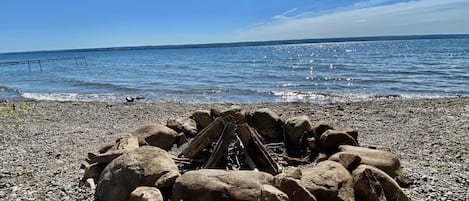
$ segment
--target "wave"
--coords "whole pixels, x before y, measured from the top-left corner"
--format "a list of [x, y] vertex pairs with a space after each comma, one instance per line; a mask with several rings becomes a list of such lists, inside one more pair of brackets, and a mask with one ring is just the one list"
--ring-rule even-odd
[[273, 93], [276, 97], [277, 95], [276, 102], [310, 102], [323, 103], [346, 102], [361, 102], [365, 101], [396, 100], [403, 100], [426, 99], [452, 97], [457, 97], [455, 96], [431, 95], [413, 94], [376, 94], [356, 93], [338, 94], [315, 92], [289, 91], [278, 91]]
[[52, 101], [69, 101], [90, 102], [120, 102], [125, 99], [123, 98], [125, 97], [121, 97], [114, 94], [89, 94], [69, 93], [23, 93], [20, 95], [24, 98], [29, 99], [39, 100]]
[[0, 92], [4, 92], [7, 93], [20, 95], [23, 92], [20, 89], [12, 88], [5, 86], [0, 86]]
[[137, 88], [136, 88], [119, 85], [110, 83], [107, 83], [93, 82], [81, 80], [71, 79], [66, 81], [69, 84], [73, 86], [84, 87], [102, 89], [108, 89], [118, 91], [133, 92], [141, 90]]

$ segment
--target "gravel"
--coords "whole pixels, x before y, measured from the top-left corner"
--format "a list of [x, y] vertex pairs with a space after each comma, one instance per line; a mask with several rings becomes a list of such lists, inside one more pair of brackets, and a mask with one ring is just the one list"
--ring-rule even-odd
[[[94, 200], [94, 193], [84, 183], [80, 182], [83, 172], [79, 167], [84, 162], [87, 152], [95, 152], [103, 144], [115, 140], [121, 133], [130, 132], [147, 123], [165, 123], [169, 117], [186, 117], [196, 110], [214, 108], [225, 109], [231, 104], [148, 103], [54, 102], [50, 101], [0, 101], [0, 200]], [[324, 104], [300, 103], [271, 103], [242, 105], [248, 112], [258, 108], [267, 107], [285, 118], [300, 115], [308, 115], [313, 121], [326, 120], [335, 127], [350, 127], [359, 130], [359, 142], [364, 146], [373, 146], [381, 150], [391, 151], [399, 156], [405, 173], [415, 181], [413, 185], [404, 191], [414, 200], [469, 200], [469, 97], [452, 98], [412, 100], [384, 100], [368, 102]]]

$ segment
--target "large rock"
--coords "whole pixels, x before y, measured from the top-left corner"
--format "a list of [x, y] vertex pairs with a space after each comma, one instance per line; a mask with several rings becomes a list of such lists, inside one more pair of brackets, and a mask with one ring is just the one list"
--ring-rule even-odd
[[173, 184], [175, 180], [180, 174], [176, 165], [167, 152], [159, 148], [150, 146], [143, 146], [120, 156], [107, 165], [101, 174], [97, 187], [97, 194], [100, 200], [105, 201], [121, 201], [128, 200], [131, 192], [138, 186], [152, 186], [164, 190], [170, 188]]
[[113, 145], [106, 149], [105, 153], [100, 153], [105, 150], [100, 150], [99, 154], [92, 153], [88, 153], [88, 161], [92, 164], [98, 162], [96, 163], [106, 164], [110, 162], [114, 159], [118, 157], [123, 154], [133, 150], [139, 147], [139, 143], [137, 137], [133, 136], [129, 134], [125, 134], [124, 136], [117, 139]]
[[221, 111], [219, 115], [223, 117], [230, 116], [232, 116], [234, 119], [235, 123], [240, 124], [246, 123], [246, 111], [240, 106], [239, 106], [234, 105], [229, 108], [225, 110]]
[[302, 141], [303, 137], [305, 133], [309, 133], [312, 129], [312, 125], [310, 120], [308, 116], [298, 116], [300, 117], [295, 117], [289, 118], [286, 122], [284, 127], [286, 140], [288, 141], [286, 142], [290, 144], [299, 145]]
[[354, 201], [353, 181], [352, 177], [348, 170], [339, 163], [332, 161], [327, 160], [317, 164], [316, 166], [310, 168], [306, 168], [302, 169], [302, 176], [299, 182], [310, 192], [315, 196], [317, 200], [340, 201]]
[[283, 138], [283, 129], [282, 127], [284, 123], [283, 122], [278, 115], [267, 108], [257, 109], [252, 115], [250, 115], [249, 121], [249, 125], [256, 129], [260, 135], [270, 138], [276, 139]]
[[197, 133], [197, 126], [196, 121], [190, 118], [169, 118], [167, 122], [167, 127], [168, 127], [172, 129], [179, 133], [185, 133], [183, 134], [189, 137], [194, 137]]
[[267, 190], [262, 185], [271, 185], [273, 182], [273, 176], [267, 173], [251, 171], [230, 171], [210, 169], [200, 169], [202, 170], [188, 171], [177, 179], [174, 185], [172, 193], [171, 200], [198, 201], [208, 201], [229, 200], [233, 201], [254, 200], [264, 200], [262, 196], [262, 192]]
[[359, 156], [361, 159], [360, 164], [364, 164], [373, 166], [385, 172], [394, 179], [397, 176], [402, 174], [400, 163], [398, 157], [394, 154], [390, 152], [372, 149], [361, 147], [343, 145], [339, 147], [339, 152], [331, 156], [328, 160], [338, 160], [339, 157], [344, 154], [351, 154]]
[[351, 136], [345, 132], [344, 132], [340, 130], [335, 130], [329, 129], [322, 134], [320, 138], [319, 144], [322, 149], [329, 151], [333, 151], [337, 150], [340, 145], [350, 145], [357, 146], [358, 144], [356, 140]]
[[153, 187], [139, 186], [141, 187], [137, 187], [134, 191], [133, 190], [130, 196], [129, 201], [163, 201], [163, 197], [159, 189]]
[[135, 136], [139, 139], [138, 140], [140, 145], [149, 145], [158, 147], [167, 150], [171, 149], [176, 140], [177, 136], [177, 132], [163, 125], [159, 124], [148, 124], [138, 129], [131, 134]]
[[[377, 180], [382, 188], [387, 201], [408, 201], [410, 200], [407, 196], [395, 181], [387, 174], [381, 170], [372, 166], [366, 165], [361, 165], [355, 169], [352, 173], [355, 183], [355, 189], [357, 190], [358, 196], [365, 195], [369, 195], [371, 189], [367, 188], [366, 185], [362, 185], [363, 179], [361, 182], [359, 178], [364, 177], [364, 174], [372, 175], [368, 177], [375, 177], [371, 180]], [[373, 190], [380, 189], [378, 188], [373, 188]], [[379, 195], [377, 200], [380, 200]]]
[[294, 178], [287, 175], [276, 175], [274, 179], [275, 186], [281, 190], [283, 192], [288, 195], [289, 201], [316, 201], [316, 198], [301, 184], [299, 180]]
[[326, 131], [330, 129], [334, 129], [328, 122], [324, 121], [320, 121], [318, 122], [313, 126], [312, 131], [315, 135], [315, 137], [316, 135], [319, 139], [321, 135]]
[[197, 110], [192, 114], [190, 118], [194, 119], [196, 121], [197, 127], [199, 130], [199, 131], [208, 126], [213, 120], [212, 115], [211, 117], [210, 111], [206, 110]]
[[357, 200], [372, 201], [386, 201], [383, 188], [379, 182], [373, 174], [372, 170], [368, 169], [363, 169], [363, 171], [355, 171], [353, 175], [352, 174], [354, 181], [354, 187], [355, 195]]
[[264, 201], [289, 201], [289, 197], [286, 194], [275, 187], [271, 185], [265, 184], [263, 184], [261, 190], [261, 194], [260, 198]]

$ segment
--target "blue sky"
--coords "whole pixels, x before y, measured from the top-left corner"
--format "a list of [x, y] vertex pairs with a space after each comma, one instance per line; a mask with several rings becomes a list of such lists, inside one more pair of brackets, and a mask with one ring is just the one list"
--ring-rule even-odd
[[403, 0], [316, 0], [312, 1], [300, 0], [291, 1], [277, 0], [262, 1], [246, 0], [229, 1], [211, 0], [202, 1], [190, 0], [141, 0], [137, 1], [109, 0], [1, 0], [0, 5], [0, 52], [107, 47], [224, 42], [339, 37], [387, 35], [469, 33], [469, 0], [417, 0], [413, 1]]

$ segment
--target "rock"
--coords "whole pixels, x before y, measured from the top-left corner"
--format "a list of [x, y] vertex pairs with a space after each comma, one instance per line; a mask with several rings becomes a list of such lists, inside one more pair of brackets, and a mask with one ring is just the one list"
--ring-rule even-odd
[[[344, 145], [339, 146], [339, 153], [333, 155], [338, 155], [342, 154], [341, 152], [352, 154], [359, 156], [361, 160], [360, 164], [364, 164], [373, 166], [387, 173], [391, 177], [393, 178], [397, 176], [402, 174], [400, 163], [398, 157], [394, 154], [390, 152], [360, 147]], [[335, 158], [338, 156], [332, 156], [329, 158]]]
[[271, 185], [269, 185], [263, 184], [261, 190], [261, 197], [263, 201], [289, 201], [289, 199], [287, 195], [286, 194], [275, 187]]
[[310, 119], [306, 116], [300, 116], [298, 117], [293, 117], [288, 119], [285, 124], [284, 128], [285, 132], [285, 136], [287, 143], [297, 145], [301, 144], [304, 134], [310, 132], [312, 128]]
[[148, 124], [138, 129], [132, 133], [132, 135], [137, 137], [140, 145], [149, 145], [158, 147], [167, 150], [171, 149], [176, 140], [177, 136], [177, 132], [163, 125], [159, 124]]
[[282, 127], [284, 123], [283, 122], [278, 115], [267, 108], [263, 108], [255, 111], [249, 118], [249, 125], [256, 129], [260, 135], [270, 138], [277, 139], [283, 138], [283, 129]]
[[130, 134], [123, 134], [124, 136], [117, 139], [112, 147], [106, 151], [121, 150], [130, 151], [135, 149], [139, 147], [139, 145], [137, 137], [133, 136]]
[[197, 127], [199, 131], [201, 130], [210, 124], [213, 120], [212, 115], [211, 117], [210, 111], [206, 110], [197, 110], [192, 114], [190, 118], [194, 119], [196, 122]]
[[320, 121], [318, 122], [313, 126], [312, 131], [318, 138], [319, 139], [322, 134], [327, 130], [332, 129], [334, 129], [328, 122], [324, 121]]
[[98, 183], [96, 192], [100, 200], [104, 201], [113, 200], [113, 201], [128, 200], [131, 192], [138, 186], [153, 186], [163, 190], [170, 188], [173, 184], [175, 180], [180, 174], [176, 165], [167, 152], [159, 148], [150, 146], [143, 146], [125, 154], [115, 159], [105, 167], [101, 175]]
[[352, 137], [358, 142], [358, 131], [354, 129], [350, 128], [337, 128], [339, 129], [334, 129], [340, 131], [341, 131], [345, 133], [346, 133]]
[[[290, 177], [296, 179], [300, 179], [302, 177], [302, 173], [300, 168], [296, 167], [293, 167], [287, 170], [283, 173], [281, 175], [285, 177]], [[276, 178], [278, 176], [277, 174]]]
[[367, 169], [364, 169], [364, 171], [356, 172], [352, 175], [354, 180], [354, 189], [356, 197], [356, 199], [360, 200], [369, 201], [386, 201], [385, 195], [381, 185], [377, 179], [376, 179], [371, 170]]
[[107, 152], [96, 154], [92, 153], [88, 153], [88, 161], [91, 163], [98, 163], [105, 164], [109, 163], [116, 158], [122, 155], [123, 154], [133, 150], [139, 147], [138, 138], [129, 134], [125, 134], [125, 136], [118, 138], [112, 146], [105, 151]]
[[[354, 179], [360, 177], [360, 175], [372, 173], [373, 177], [374, 176], [381, 186], [384, 192], [387, 201], [408, 201], [410, 200], [407, 196], [395, 181], [388, 174], [381, 170], [375, 167], [367, 165], [361, 165], [358, 167], [352, 172]], [[363, 189], [359, 191], [365, 191], [368, 189]]]
[[286, 194], [287, 194], [290, 201], [316, 201], [316, 199], [305, 187], [301, 185], [299, 180], [289, 176], [288, 174], [279, 174], [281, 175], [276, 175], [274, 178], [274, 182], [276, 187]]
[[341, 145], [350, 145], [357, 146], [358, 144], [356, 140], [353, 137], [346, 133], [342, 131], [338, 130], [333, 130], [329, 129], [322, 134], [320, 138], [319, 144], [321, 148], [327, 151], [335, 151]]
[[340, 152], [331, 156], [329, 159], [330, 160], [337, 162], [341, 164], [347, 169], [350, 171], [352, 171], [357, 167], [360, 165], [361, 159], [358, 155], [348, 153], [344, 152]]
[[141, 187], [137, 187], [130, 195], [129, 201], [163, 201], [163, 197], [159, 189], [153, 187], [139, 186]]
[[186, 136], [190, 137], [194, 137], [197, 133], [198, 132], [197, 128], [197, 124], [195, 120], [188, 118], [169, 118], [167, 122], [167, 127], [168, 127], [174, 130], [179, 133], [183, 132]]
[[303, 176], [301, 177], [300, 182], [317, 200], [344, 201], [354, 201], [353, 180], [351, 175], [348, 170], [339, 163], [332, 161], [327, 160], [319, 163], [315, 166], [310, 168], [306, 168], [302, 169]]
[[188, 171], [177, 179], [174, 185], [172, 193], [171, 200], [198, 201], [206, 201], [229, 200], [237, 201], [248, 200], [263, 200], [262, 195], [263, 185], [271, 185], [273, 182], [273, 176], [267, 173], [252, 171], [230, 171], [211, 169], [202, 169], [200, 170]]
[[240, 124], [246, 123], [246, 114], [245, 110], [242, 109], [242, 107], [233, 105], [235, 106], [232, 106], [228, 109], [221, 111], [219, 115], [222, 117], [225, 117], [231, 115], [234, 119], [235, 123]]

